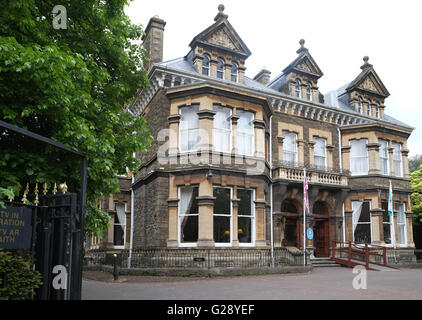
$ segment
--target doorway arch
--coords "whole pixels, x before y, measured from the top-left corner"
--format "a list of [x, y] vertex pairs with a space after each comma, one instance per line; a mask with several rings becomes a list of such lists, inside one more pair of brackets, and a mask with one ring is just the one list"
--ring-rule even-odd
[[315, 202], [312, 209], [312, 213], [314, 218], [314, 224], [313, 228], [314, 234], [314, 255], [317, 257], [329, 257], [329, 211], [330, 213], [329, 207], [327, 203], [319, 200]]
[[299, 215], [301, 211], [301, 207], [297, 201], [292, 199], [285, 199], [281, 204], [281, 211], [283, 222], [283, 229], [282, 246], [293, 246], [299, 248], [300, 240], [300, 235]]

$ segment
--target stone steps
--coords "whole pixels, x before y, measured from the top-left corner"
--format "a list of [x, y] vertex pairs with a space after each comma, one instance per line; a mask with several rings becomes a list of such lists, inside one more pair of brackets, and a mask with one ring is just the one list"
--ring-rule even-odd
[[314, 268], [319, 267], [340, 267], [341, 265], [333, 261], [328, 257], [318, 257], [313, 258], [309, 258], [311, 263]]

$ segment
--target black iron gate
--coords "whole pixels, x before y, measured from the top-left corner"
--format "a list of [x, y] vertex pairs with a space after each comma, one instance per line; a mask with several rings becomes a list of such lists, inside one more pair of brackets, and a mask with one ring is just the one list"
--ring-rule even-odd
[[42, 286], [36, 290], [36, 294], [35, 299], [44, 300], [67, 300], [80, 298], [80, 291], [81, 275], [80, 271], [81, 265], [81, 253], [82, 248], [81, 239], [81, 232], [77, 218], [77, 193], [65, 193], [63, 194], [51, 194], [40, 196], [40, 205], [36, 206], [13, 202], [5, 202], [8, 208], [18, 208], [22, 207], [30, 209], [25, 211], [31, 214], [32, 229], [31, 232], [31, 265], [33, 269], [39, 271], [42, 276]]

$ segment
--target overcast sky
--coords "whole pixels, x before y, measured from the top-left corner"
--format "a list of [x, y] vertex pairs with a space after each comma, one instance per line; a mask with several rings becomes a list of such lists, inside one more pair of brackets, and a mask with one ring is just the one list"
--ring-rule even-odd
[[271, 71], [271, 80], [297, 57], [296, 50], [300, 47], [299, 40], [305, 39], [305, 45], [324, 74], [319, 81], [319, 88], [323, 95], [351, 81], [360, 73], [364, 55], [366, 55], [391, 95], [385, 100], [385, 113], [415, 128], [408, 141], [410, 156], [422, 153], [422, 80], [422, 49], [422, 0], [416, 0], [363, 0], [302, 0], [298, 1], [242, 0], [156, 0], [150, 1], [134, 0], [126, 10], [132, 21], [145, 27], [152, 16], [157, 15], [167, 22], [164, 34], [164, 61], [184, 56], [189, 52], [189, 44], [193, 37], [214, 23], [214, 18], [218, 12], [217, 8], [220, 3], [224, 4], [228, 19], [253, 54], [246, 60], [246, 75], [252, 79], [263, 67]]

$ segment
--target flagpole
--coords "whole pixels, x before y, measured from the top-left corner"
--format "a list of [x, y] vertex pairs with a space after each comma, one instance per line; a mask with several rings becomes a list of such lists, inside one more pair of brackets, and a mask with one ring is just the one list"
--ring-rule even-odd
[[304, 266], [306, 266], [306, 205], [305, 201], [306, 201], [305, 197], [306, 187], [306, 169], [304, 169], [304, 177], [303, 196], [303, 239], [304, 257]]

